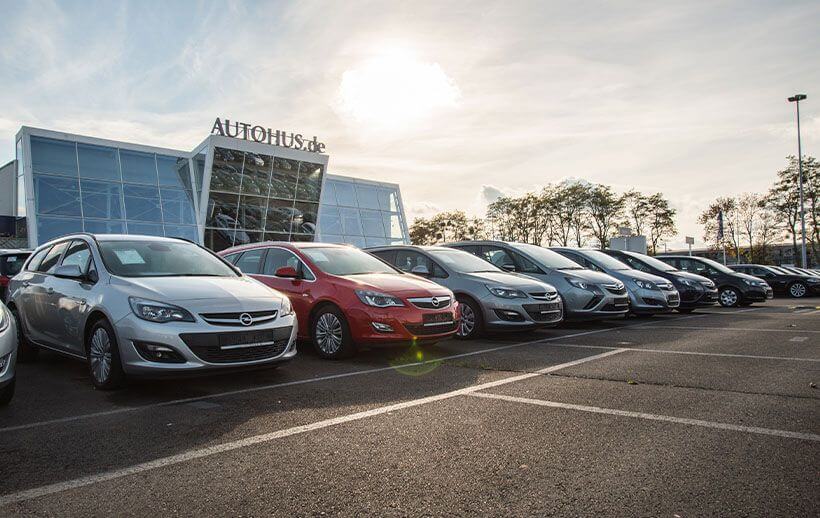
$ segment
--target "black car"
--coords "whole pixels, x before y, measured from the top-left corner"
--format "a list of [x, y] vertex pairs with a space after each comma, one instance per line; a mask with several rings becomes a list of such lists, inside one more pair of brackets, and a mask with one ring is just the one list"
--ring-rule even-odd
[[16, 275], [21, 270], [22, 266], [26, 260], [31, 254], [30, 250], [10, 249], [0, 249], [0, 300], [5, 301], [7, 288], [10, 279]]
[[680, 294], [680, 304], [677, 311], [688, 313], [697, 308], [713, 306], [717, 302], [718, 292], [713, 282], [707, 278], [699, 275], [681, 271], [666, 263], [641, 253], [626, 251], [606, 249], [602, 251], [638, 270], [659, 276], [671, 281]]
[[801, 298], [807, 296], [813, 296], [820, 295], [820, 277], [805, 274], [801, 274], [782, 268], [773, 266], [752, 264], [731, 265], [730, 268], [738, 272], [754, 276], [764, 280], [771, 286], [775, 293], [787, 295], [794, 298]]
[[747, 306], [755, 302], [764, 302], [768, 299], [773, 297], [773, 290], [766, 282], [753, 276], [733, 271], [726, 266], [711, 259], [700, 257], [665, 255], [657, 258], [683, 271], [701, 275], [708, 278], [714, 282], [718, 290], [718, 302], [725, 307]]

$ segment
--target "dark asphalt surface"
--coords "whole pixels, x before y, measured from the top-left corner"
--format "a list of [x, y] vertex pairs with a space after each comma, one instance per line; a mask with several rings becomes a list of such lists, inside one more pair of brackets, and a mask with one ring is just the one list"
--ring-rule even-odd
[[[71, 516], [140, 515], [351, 516], [485, 515], [820, 516], [820, 387], [820, 336], [820, 310], [794, 309], [795, 301], [776, 299], [766, 304], [738, 310], [713, 309], [685, 315], [572, 324], [534, 333], [496, 336], [473, 342], [450, 341], [420, 350], [373, 349], [342, 363], [322, 361], [305, 347], [297, 360], [278, 369], [186, 380], [138, 382], [116, 393], [93, 391], [81, 364], [46, 353], [37, 364], [19, 365], [17, 394], [11, 406], [0, 411], [0, 516], [25, 515]], [[616, 415], [610, 409], [807, 434], [799, 438]], [[497, 381], [479, 393], [596, 407], [605, 414], [476, 396], [472, 386]], [[543, 374], [527, 374], [576, 361], [580, 362]], [[820, 307], [820, 298], [799, 304]], [[407, 408], [384, 408], [406, 402]]]

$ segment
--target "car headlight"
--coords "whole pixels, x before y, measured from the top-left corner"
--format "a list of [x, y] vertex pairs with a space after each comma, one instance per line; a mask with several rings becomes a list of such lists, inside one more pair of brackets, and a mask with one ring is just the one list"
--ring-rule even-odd
[[10, 318], [11, 318], [7, 309], [4, 305], [0, 309], [0, 332], [4, 331], [9, 327], [10, 323]]
[[684, 285], [690, 287], [696, 287], [697, 285], [697, 283], [688, 279], [679, 279], [679, 282]]
[[566, 280], [573, 286], [582, 289], [586, 290], [590, 289], [590, 285], [587, 282], [580, 279], [572, 278], [567, 277]]
[[498, 297], [507, 299], [524, 298], [528, 297], [525, 293], [519, 290], [511, 288], [500, 286], [494, 286], [486, 285], [489, 291], [494, 295]]
[[383, 308], [404, 306], [404, 303], [399, 298], [386, 294], [378, 292], [366, 290], [356, 290], [355, 292], [359, 299], [366, 305]]
[[807, 281], [807, 283], [813, 284], [818, 283], [820, 283], [820, 278], [808, 278]]
[[284, 296], [282, 302], [279, 313], [280, 317], [288, 316], [294, 313], [293, 309], [292, 304], [287, 296]]
[[766, 286], [766, 283], [762, 281], [745, 279], [742, 279], [744, 283], [750, 286], [754, 286], [761, 287]]
[[704, 281], [703, 280], [702, 285], [709, 289], [714, 289], [715, 287], [715, 286], [714, 282], [710, 281]]
[[194, 317], [186, 310], [177, 306], [161, 302], [134, 297], [129, 297], [129, 303], [135, 315], [144, 320], [157, 323], [163, 323], [175, 321], [191, 322], [195, 321]]
[[633, 281], [639, 288], [651, 290], [655, 290], [659, 289], [657, 285], [650, 281], [648, 281], [637, 279], [632, 279]]

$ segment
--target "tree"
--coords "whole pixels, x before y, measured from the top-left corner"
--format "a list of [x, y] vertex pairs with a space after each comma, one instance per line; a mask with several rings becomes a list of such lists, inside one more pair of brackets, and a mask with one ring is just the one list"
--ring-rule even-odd
[[646, 226], [650, 216], [650, 210], [649, 197], [633, 189], [627, 192], [623, 195], [624, 201], [624, 209], [627, 218], [625, 226], [630, 226], [636, 235], [646, 235]]
[[[710, 204], [708, 208], [702, 212], [698, 219], [698, 223], [704, 226], [704, 240], [715, 250], [720, 250], [727, 239], [732, 246], [735, 258], [739, 256], [739, 245], [737, 241], [736, 222], [737, 201], [731, 197], [720, 197]], [[718, 221], [718, 214], [722, 212], [723, 216], [724, 232], [722, 241], [719, 236]]]
[[736, 214], [738, 219], [738, 241], [740, 241], [740, 233], [744, 236], [748, 244], [748, 252], [747, 262], [755, 263], [754, 239], [755, 235], [755, 228], [762, 210], [761, 203], [763, 197], [755, 193], [743, 193], [737, 200], [736, 206], [737, 206]]
[[478, 239], [485, 237], [483, 221], [477, 218], [470, 218], [462, 211], [441, 212], [430, 219], [424, 218], [416, 218], [410, 228], [410, 236], [412, 244], [421, 245], [430, 245], [442, 242]]
[[618, 220], [622, 217], [625, 201], [623, 197], [615, 194], [609, 186], [601, 185], [593, 185], [587, 190], [586, 197], [586, 209], [589, 215], [589, 227], [593, 236], [598, 242], [601, 249], [607, 248], [609, 239], [613, 234]]
[[[787, 168], [777, 172], [777, 179], [769, 191], [766, 198], [767, 205], [776, 215], [777, 219], [791, 237], [792, 245], [795, 257], [800, 257], [798, 242], [801, 236], [800, 211], [798, 180], [798, 162], [796, 157], [788, 156], [789, 163]], [[805, 157], [803, 161], [803, 171], [804, 203], [806, 226], [806, 237], [811, 253], [812, 262], [817, 263], [820, 240], [818, 220], [818, 192], [820, 188], [820, 164], [812, 157]]]
[[656, 254], [659, 244], [667, 238], [676, 234], [677, 232], [674, 220], [677, 212], [676, 209], [672, 208], [668, 200], [660, 193], [656, 193], [645, 198], [648, 209], [647, 226], [651, 254]]

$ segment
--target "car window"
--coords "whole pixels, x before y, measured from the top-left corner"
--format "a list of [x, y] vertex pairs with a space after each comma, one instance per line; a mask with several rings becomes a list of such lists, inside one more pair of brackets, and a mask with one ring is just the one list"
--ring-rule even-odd
[[62, 265], [77, 265], [80, 269], [81, 272], [85, 274], [88, 266], [91, 254], [88, 245], [82, 240], [76, 240], [71, 243], [63, 259]]
[[523, 255], [513, 251], [509, 251], [510, 254], [514, 260], [516, 265], [516, 271], [522, 273], [541, 274], [545, 273], [536, 264]]
[[34, 254], [34, 255], [29, 262], [26, 269], [29, 271], [35, 271], [46, 254], [50, 251], [50, 247], [45, 247]]
[[679, 268], [680, 269], [687, 272], [694, 273], [702, 275], [709, 270], [707, 266], [703, 263], [690, 259], [675, 259], [674, 261]]
[[234, 264], [244, 273], [249, 274], [259, 274], [261, 271], [261, 266], [262, 260], [265, 250], [264, 248], [258, 248], [243, 252]]
[[442, 278], [447, 277], [447, 273], [437, 264], [432, 259], [425, 255], [416, 251], [410, 250], [397, 250], [394, 265], [401, 270], [411, 274], [414, 267], [421, 266], [425, 266], [431, 277]]
[[235, 264], [237, 259], [242, 255], [242, 252], [239, 252], [235, 253], [229, 254], [223, 257], [225, 260], [232, 264]]
[[492, 264], [504, 270], [516, 270], [516, 264], [513, 258], [505, 249], [495, 246], [482, 246], [481, 249], [480, 256]]
[[288, 250], [280, 248], [273, 247], [268, 249], [263, 270], [263, 275], [275, 276], [275, 272], [282, 267], [290, 267], [301, 273], [304, 280], [315, 280], [315, 276], [311, 272], [296, 255]]
[[622, 260], [634, 269], [645, 272], [650, 272], [651, 270], [647, 265], [633, 257], [624, 255], [626, 256], [620, 257], [621, 261]]
[[2, 257], [2, 261], [0, 264], [0, 274], [9, 277], [16, 275], [21, 270], [23, 265], [30, 254], [10, 254]]
[[48, 273], [57, 265], [61, 255], [68, 245], [68, 242], [62, 242], [53, 246], [43, 259], [36, 269], [36, 271], [41, 272]]

